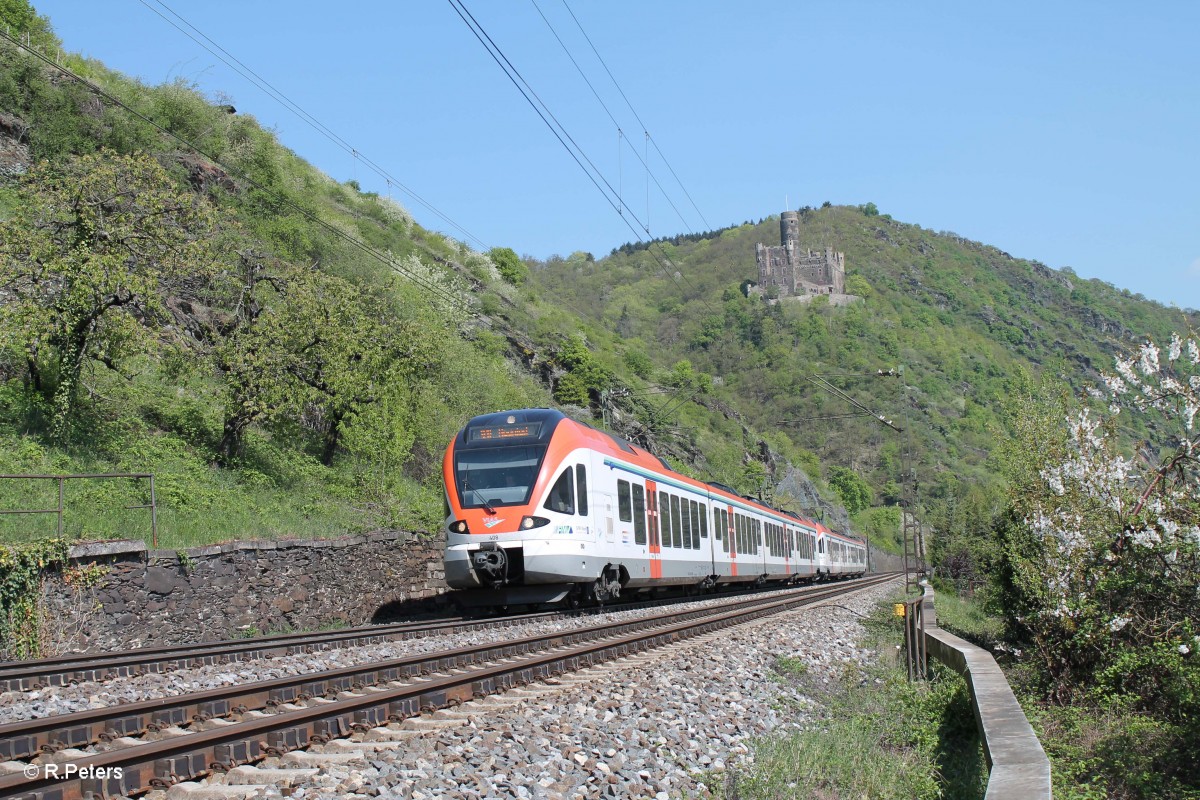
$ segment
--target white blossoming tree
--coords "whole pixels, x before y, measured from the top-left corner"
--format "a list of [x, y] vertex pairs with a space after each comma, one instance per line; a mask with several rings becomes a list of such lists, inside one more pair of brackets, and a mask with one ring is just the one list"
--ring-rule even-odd
[[1091, 392], [1097, 409], [1067, 410], [1071, 404], [1029, 396], [1016, 421], [1017, 437], [1006, 449], [1013, 508], [1004, 534], [1003, 599], [1013, 640], [1047, 679], [1051, 695], [1061, 700], [1089, 692], [1119, 699], [1171, 723], [1194, 727], [1200, 711], [1200, 437], [1195, 418], [1200, 405], [1200, 350], [1195, 337], [1173, 336], [1165, 355], [1157, 344], [1148, 341], [1132, 356], [1117, 359], [1115, 374], [1103, 375], [1103, 387]]

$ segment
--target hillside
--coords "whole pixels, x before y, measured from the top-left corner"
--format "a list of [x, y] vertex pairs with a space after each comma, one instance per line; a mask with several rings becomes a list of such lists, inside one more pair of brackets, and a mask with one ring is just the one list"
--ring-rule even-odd
[[[754, 245], [778, 243], [777, 219], [646, 246], [625, 246], [598, 260], [588, 254], [524, 263], [503, 246], [483, 253], [419, 225], [396, 203], [321, 174], [247, 115], [211, 102], [183, 82], [149, 87], [72, 55], [61, 63], [90, 86], [8, 40], [0, 41], [0, 290], [0, 471], [7, 473], [154, 472], [163, 547], [238, 537], [325, 535], [382, 528], [436, 529], [441, 511], [439, 452], [469, 416], [506, 407], [553, 404], [651, 448], [685, 470], [847, 527], [846, 505], [859, 529], [894, 537], [898, 502], [911, 489], [926, 508], [984, 501], [997, 484], [987, 463], [1011, 383], [1026, 373], [1061, 376], [1077, 388], [1119, 348], [1187, 325], [1182, 313], [972, 242], [845, 206], [806, 210], [800, 228], [813, 246], [832, 245], [846, 253], [853, 306], [769, 304], [742, 291], [755, 276]], [[73, 484], [65, 528], [70, 536], [148, 535], [143, 505], [150, 499], [144, 481]], [[6, 482], [0, 489], [3, 508], [53, 508], [56, 486]], [[44, 52], [60, 46], [48, 23], [15, 3], [4, 21]], [[1, 518], [0, 538], [21, 539], [54, 531], [53, 518]], [[898, 435], [813, 383], [820, 375], [907, 431]], [[99, 198], [113, 192], [121, 201], [69, 202], [63, 188], [78, 185]], [[902, 368], [902, 377], [864, 379], [861, 374]], [[174, 243], [163, 252], [144, 249], [148, 240]]]
[[[1197, 323], [1196, 313], [1167, 308], [1097, 280], [1087, 280], [958, 236], [890, 219], [865, 207], [824, 207], [801, 212], [801, 241], [814, 249], [830, 245], [846, 254], [847, 290], [862, 300], [836, 308], [820, 297], [808, 305], [786, 300], [773, 306], [743, 291], [748, 281], [757, 281], [755, 243], [779, 244], [779, 217], [697, 236], [621, 248], [599, 261], [577, 256], [544, 264], [534, 273], [541, 288], [600, 328], [620, 332], [626, 357], [651, 354], [665, 364], [683, 358], [718, 382], [712, 393], [757, 430], [772, 431], [817, 454], [824, 464], [845, 466], [868, 478], [878, 498], [896, 494], [908, 440], [868, 416], [845, 417], [857, 409], [809, 380], [820, 375], [911, 434], [918, 492], [925, 499], [947, 498], [997, 483], [988, 462], [995, 436], [1004, 434], [1000, 411], [1014, 381], [1045, 376], [1060, 378], [1078, 394], [1097, 379], [1097, 370], [1112, 368], [1112, 357], [1150, 337], [1160, 341]], [[903, 381], [873, 374], [903, 367]]]

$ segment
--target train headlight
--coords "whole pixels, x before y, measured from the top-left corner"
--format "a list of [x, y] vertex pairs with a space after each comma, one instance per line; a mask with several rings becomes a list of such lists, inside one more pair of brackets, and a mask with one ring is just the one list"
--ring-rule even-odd
[[523, 516], [519, 526], [521, 530], [528, 530], [549, 524], [550, 520], [546, 518], [531, 516]]
[[467, 524], [465, 520], [458, 520], [453, 522], [448, 526], [450, 531], [455, 533], [464, 534], [469, 532]]

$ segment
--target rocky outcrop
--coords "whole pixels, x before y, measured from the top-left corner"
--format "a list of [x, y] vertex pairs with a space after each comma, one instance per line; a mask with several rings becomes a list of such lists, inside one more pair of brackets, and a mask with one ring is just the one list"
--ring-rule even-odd
[[0, 181], [12, 180], [26, 173], [32, 165], [33, 161], [28, 142], [28, 127], [23, 120], [13, 115], [0, 112]]

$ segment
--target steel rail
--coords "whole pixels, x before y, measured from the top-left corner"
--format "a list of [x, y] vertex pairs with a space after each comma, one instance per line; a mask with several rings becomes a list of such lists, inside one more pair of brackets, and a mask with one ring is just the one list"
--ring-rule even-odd
[[[717, 608], [699, 616], [692, 612], [678, 612], [663, 617], [694, 617], [588, 641], [565, 651], [561, 648], [486, 663], [474, 669], [461, 670], [462, 664], [446, 667], [447, 672], [400, 686], [375, 691], [188, 734], [84, 756], [61, 765], [84, 779], [62, 780], [45, 774], [31, 779], [19, 773], [0, 777], [0, 795], [45, 800], [77, 800], [95, 794], [130, 794], [219, 771], [390, 722], [398, 721], [536, 680], [719, 629], [891, 580], [893, 576], [884, 576], [792, 593], [786, 597], [744, 602], [741, 609]], [[111, 770], [121, 768], [119, 779]]]
[[[374, 626], [365, 626], [336, 631], [278, 634], [250, 639], [231, 639], [203, 643], [128, 650], [109, 653], [90, 653], [25, 661], [0, 662], [0, 691], [26, 691], [78, 682], [108, 679], [150, 672], [166, 672], [172, 669], [227, 663], [235, 661], [373, 643], [395, 639], [414, 638], [423, 633], [457, 633], [482, 623], [461, 617]], [[534, 614], [492, 619], [488, 623], [495, 625], [515, 624], [556, 612], [538, 612]]]

